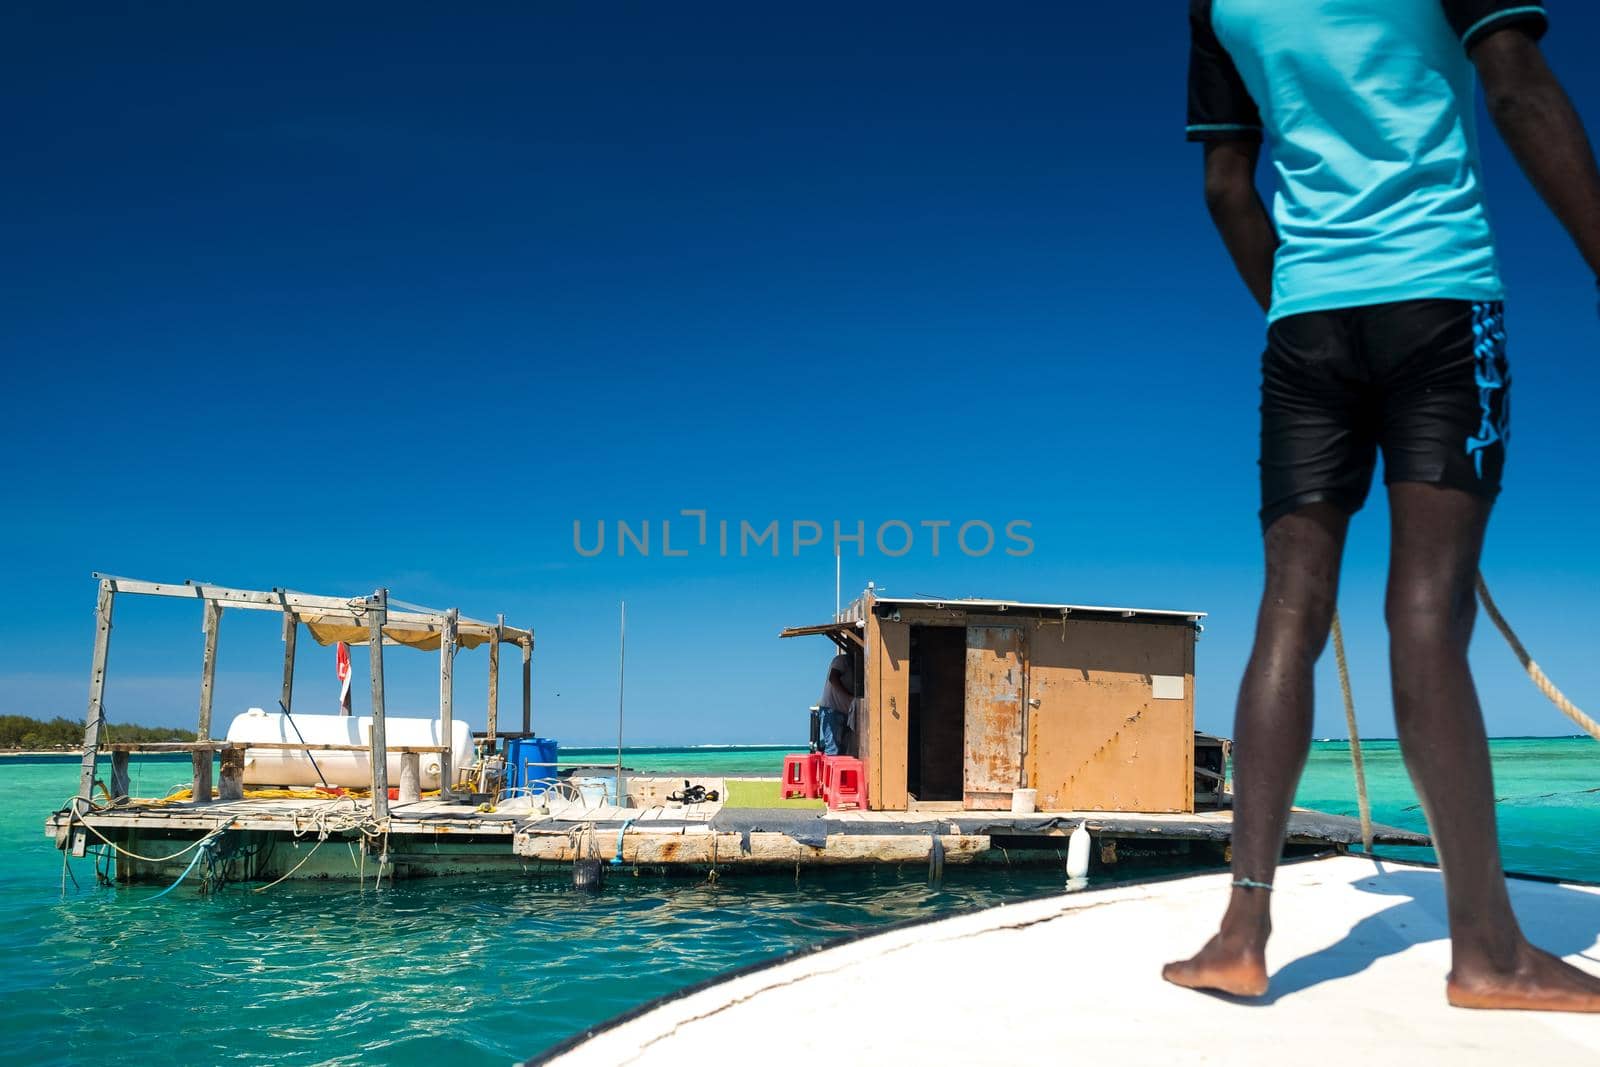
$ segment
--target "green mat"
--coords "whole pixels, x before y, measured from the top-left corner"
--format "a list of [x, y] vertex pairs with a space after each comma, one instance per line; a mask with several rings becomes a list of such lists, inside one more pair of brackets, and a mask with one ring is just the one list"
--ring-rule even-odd
[[725, 780], [724, 808], [769, 808], [822, 809], [826, 806], [821, 799], [781, 799], [780, 781], [776, 780], [730, 779]]

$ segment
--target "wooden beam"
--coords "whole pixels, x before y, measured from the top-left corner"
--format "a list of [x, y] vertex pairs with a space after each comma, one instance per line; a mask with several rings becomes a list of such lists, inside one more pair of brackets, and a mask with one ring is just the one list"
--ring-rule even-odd
[[204, 601], [203, 613], [204, 647], [197, 738], [203, 741], [210, 738], [218, 634], [222, 607], [214, 601]]
[[[241, 741], [211, 740], [206, 742], [117, 742], [101, 746], [114, 753], [226, 752], [231, 749], [274, 751], [321, 751], [370, 752], [370, 746], [346, 743]], [[403, 746], [388, 746], [387, 751], [394, 753], [410, 751], [421, 753], [437, 753], [447, 751], [444, 745], [407, 745]]]
[[487, 637], [498, 636], [501, 641], [519, 642], [532, 639], [531, 631], [522, 630], [499, 623], [488, 623], [458, 618], [458, 633], [476, 634]]
[[195, 750], [192, 754], [192, 800], [198, 803], [209, 803], [213, 798], [213, 756], [211, 750]]
[[[853, 834], [829, 836], [826, 846], [805, 845], [781, 833], [756, 831], [746, 835], [722, 831], [688, 834], [642, 832], [647, 822], [621, 835], [621, 859], [626, 864], [651, 865], [691, 864], [808, 866], [895, 863], [925, 863], [932, 847], [932, 835], [875, 835]], [[580, 855], [569, 834], [517, 832], [513, 840], [513, 853], [528, 859], [568, 863]], [[988, 835], [939, 835], [947, 864], [980, 863], [992, 848]]]
[[531, 734], [531, 677], [532, 641], [521, 642], [522, 662], [522, 731], [524, 735]]
[[370, 729], [372, 797], [374, 819], [386, 826], [388, 818], [388, 790], [382, 630], [386, 622], [388, 591], [380, 588], [368, 602], [367, 617], [371, 637], [368, 645], [371, 689], [371, 725]]
[[[176, 583], [158, 583], [96, 574], [95, 577], [110, 583], [114, 592], [161, 596], [215, 602], [232, 608], [286, 612], [298, 616], [332, 616], [361, 620], [366, 616], [365, 597], [348, 598], [319, 596], [282, 590], [258, 591], [235, 589], [196, 582]], [[435, 631], [440, 628], [444, 613], [421, 611], [388, 611], [386, 626], [397, 629]], [[487, 637], [498, 631], [507, 640], [532, 639], [532, 632], [482, 620], [458, 619], [459, 632]]]
[[404, 804], [418, 803], [421, 799], [420, 754], [408, 751], [401, 754], [400, 778], [398, 793], [398, 802]]
[[446, 612], [440, 648], [440, 739], [444, 747], [440, 762], [441, 780], [441, 798], [449, 798], [454, 783], [454, 772], [451, 745], [453, 738], [453, 662], [456, 650], [458, 610], [453, 608]]
[[280, 701], [284, 711], [291, 712], [292, 708], [298, 626], [298, 619], [293, 614], [285, 614], [283, 621], [284, 661]]
[[256, 591], [231, 588], [201, 582], [159, 583], [109, 576], [99, 576], [112, 583], [116, 591], [135, 594], [215, 601], [238, 607], [271, 610], [303, 610], [308, 613], [343, 613], [354, 617], [361, 614], [363, 598], [330, 597], [291, 592], [286, 590]]
[[127, 752], [113, 751], [112, 756], [112, 773], [109, 793], [113, 804], [118, 804], [128, 800], [130, 793], [129, 756]]
[[494, 751], [497, 724], [499, 687], [499, 639], [498, 631], [490, 636], [489, 649], [488, 700], [486, 729], [489, 751]]
[[[225, 747], [237, 747], [242, 750], [249, 749], [292, 751], [335, 751], [366, 752], [371, 751], [372, 746], [353, 744], [289, 742], [231, 742]], [[387, 753], [438, 753], [448, 751], [443, 745], [385, 745]]]
[[225, 802], [243, 799], [243, 781], [245, 766], [245, 752], [243, 748], [230, 746], [222, 750], [219, 784], [219, 799]]
[[110, 581], [102, 579], [99, 588], [96, 612], [96, 635], [93, 653], [83, 749], [79, 797], [85, 801], [91, 801], [96, 768], [97, 755], [104, 726], [104, 711], [103, 696], [111, 633], [114, 590]]

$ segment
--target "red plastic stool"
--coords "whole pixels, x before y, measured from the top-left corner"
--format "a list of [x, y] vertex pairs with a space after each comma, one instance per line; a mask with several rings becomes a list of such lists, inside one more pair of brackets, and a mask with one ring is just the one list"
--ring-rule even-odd
[[798, 797], [815, 799], [821, 796], [820, 772], [823, 758], [820, 754], [785, 755], [781, 791], [783, 799]]
[[823, 756], [822, 790], [828, 807], [835, 810], [845, 808], [865, 809], [867, 804], [864, 768], [859, 758], [838, 756]]

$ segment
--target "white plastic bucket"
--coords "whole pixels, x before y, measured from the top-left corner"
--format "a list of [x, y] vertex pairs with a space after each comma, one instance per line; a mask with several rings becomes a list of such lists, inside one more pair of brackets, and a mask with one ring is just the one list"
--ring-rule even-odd
[[1030, 788], [1022, 788], [1012, 791], [1011, 810], [1012, 814], [1033, 814], [1037, 809], [1037, 790]]

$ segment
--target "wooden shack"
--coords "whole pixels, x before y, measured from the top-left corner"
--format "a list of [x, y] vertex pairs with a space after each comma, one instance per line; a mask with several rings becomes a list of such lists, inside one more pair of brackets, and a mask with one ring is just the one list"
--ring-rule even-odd
[[[878, 596], [871, 587], [832, 623], [786, 629], [781, 636], [826, 635], [851, 658], [856, 672], [855, 748], [865, 768], [871, 809], [1010, 809], [1016, 789], [1035, 788], [1040, 811], [1193, 812], [1196, 799], [1196, 735], [1194, 731], [1194, 662], [1202, 613], [972, 599], [946, 600]], [[1208, 764], [1217, 740], [1203, 737]]]

